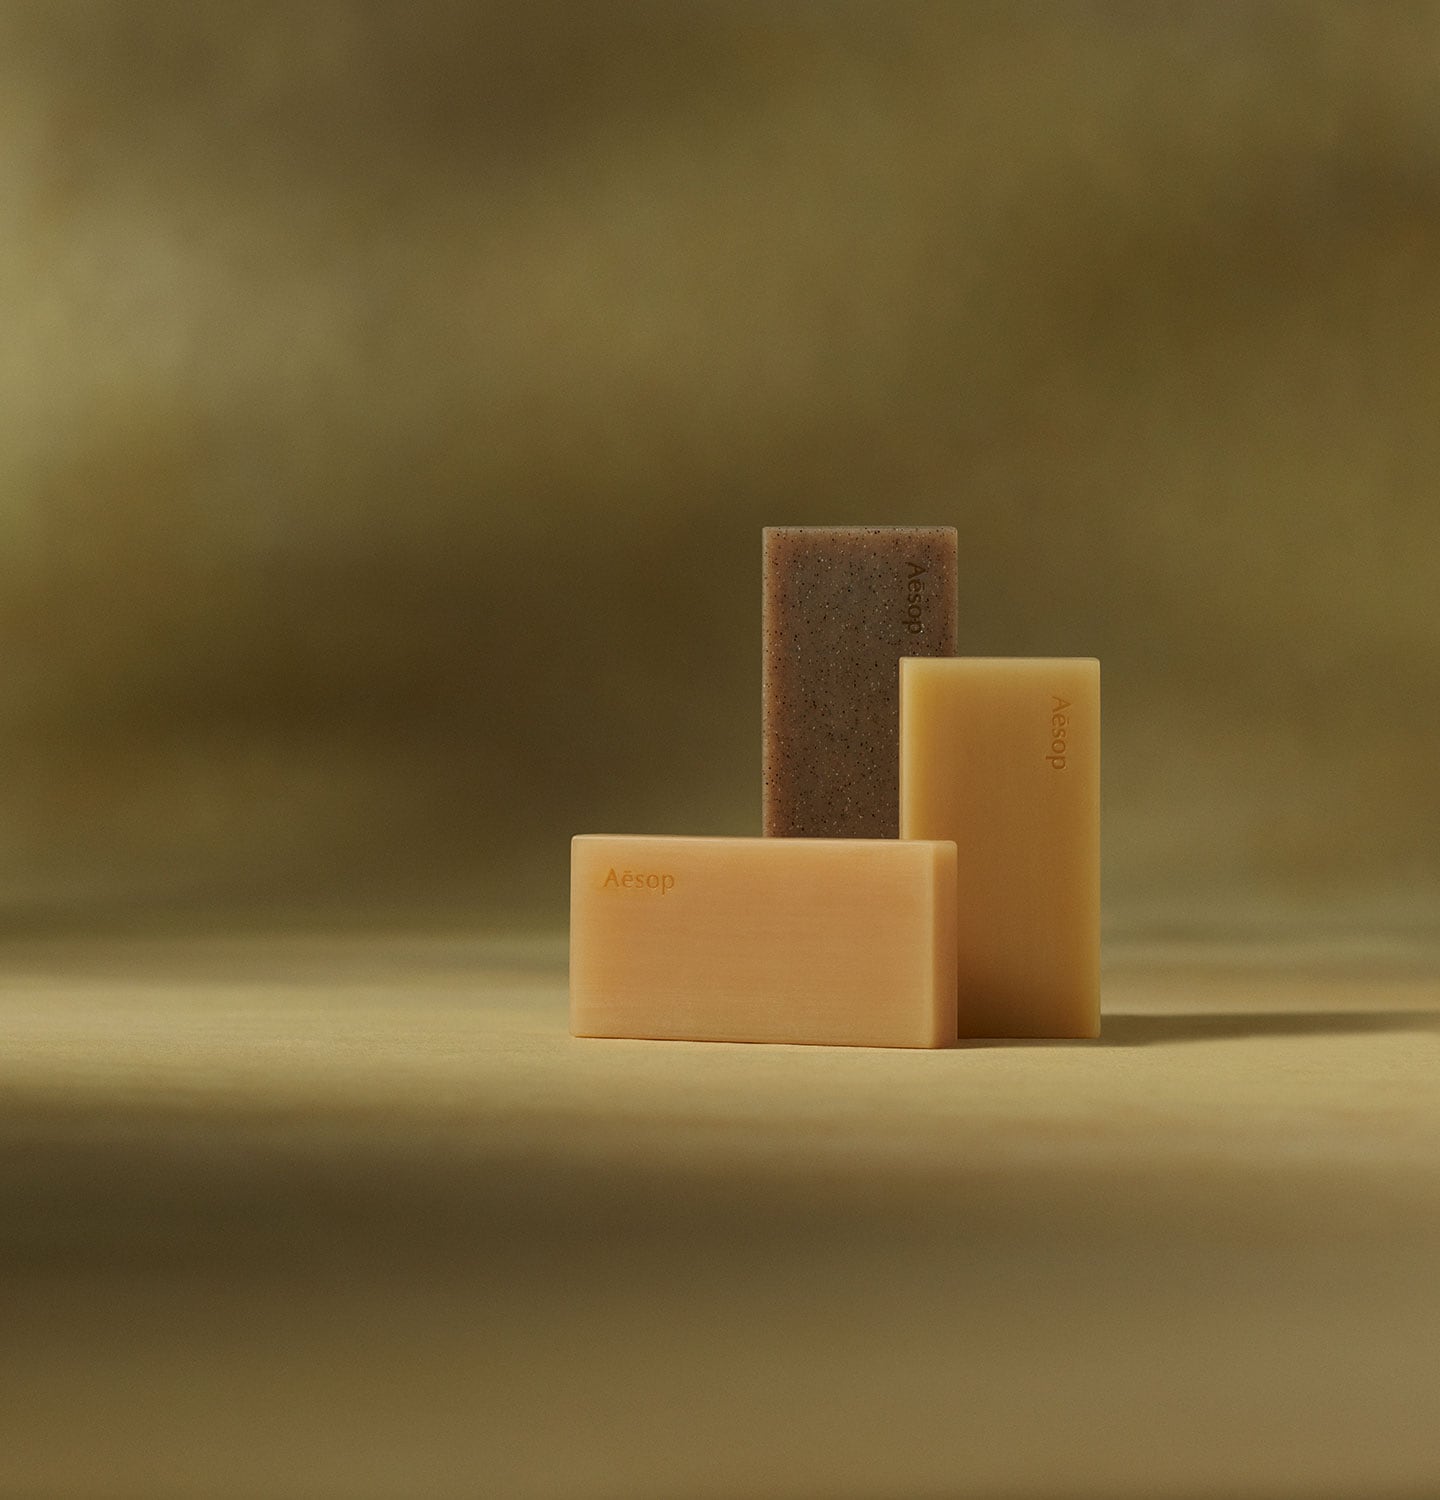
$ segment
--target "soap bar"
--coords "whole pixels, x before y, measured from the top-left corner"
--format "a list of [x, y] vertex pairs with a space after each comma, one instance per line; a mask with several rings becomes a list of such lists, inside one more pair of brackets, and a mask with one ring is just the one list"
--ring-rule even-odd
[[961, 1037], [1078, 1038], [1098, 1036], [1100, 1021], [1100, 664], [1092, 659], [958, 659], [903, 661], [900, 674], [900, 827], [902, 839], [953, 839], [957, 846], [957, 995]]
[[949, 527], [770, 527], [763, 532], [763, 641], [762, 692], [763, 830], [766, 835], [893, 838], [898, 834], [898, 662], [904, 656], [952, 656], [956, 648], [956, 531]]
[[571, 1029], [576, 1036], [919, 1047], [949, 1046], [955, 1039], [955, 848], [949, 843], [925, 842], [592, 835], [572, 841], [570, 963]]

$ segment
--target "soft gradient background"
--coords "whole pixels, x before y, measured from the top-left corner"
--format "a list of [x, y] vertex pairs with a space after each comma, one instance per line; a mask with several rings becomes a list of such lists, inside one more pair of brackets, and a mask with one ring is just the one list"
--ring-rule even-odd
[[572, 831], [757, 831], [759, 527], [768, 522], [935, 521], [960, 528], [964, 651], [1098, 654], [1105, 667], [1108, 931], [1423, 928], [1440, 908], [1440, 8], [1433, 4], [592, 5], [17, 3], [0, 15], [0, 904], [20, 927], [192, 910], [447, 909], [495, 926], [560, 924]]
[[[1440, 4], [1229, 3], [383, 4], [0, 0], [0, 1497], [94, 1500], [1211, 1500], [1434, 1500], [1440, 1473]], [[1105, 689], [1106, 1020], [1101, 1041], [903, 1051], [583, 1042], [565, 1032], [567, 842], [574, 831], [759, 831], [760, 527], [835, 522], [950, 522], [960, 529], [964, 650], [1100, 655]]]

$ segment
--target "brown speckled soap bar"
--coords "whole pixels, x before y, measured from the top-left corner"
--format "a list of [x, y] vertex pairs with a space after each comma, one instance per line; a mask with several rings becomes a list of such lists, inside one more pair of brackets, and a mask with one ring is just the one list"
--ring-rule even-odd
[[953, 656], [956, 649], [956, 531], [948, 527], [850, 527], [766, 527], [763, 536], [763, 831], [770, 836], [897, 838], [899, 830], [898, 769], [898, 676], [901, 657]]

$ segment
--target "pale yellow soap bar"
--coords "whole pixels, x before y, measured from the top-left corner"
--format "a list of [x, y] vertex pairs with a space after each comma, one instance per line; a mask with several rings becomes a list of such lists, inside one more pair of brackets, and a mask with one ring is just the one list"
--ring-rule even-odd
[[951, 843], [884, 840], [609, 836], [589, 834], [572, 842], [570, 962], [571, 1029], [576, 1036], [913, 1047], [949, 1046], [955, 1039], [955, 849]]
[[907, 839], [949, 839], [957, 844], [957, 989], [959, 1034], [963, 1037], [1084, 1038], [1100, 1034], [1100, 678], [1098, 661], [1086, 658], [953, 658], [902, 660], [900, 682], [900, 835]]

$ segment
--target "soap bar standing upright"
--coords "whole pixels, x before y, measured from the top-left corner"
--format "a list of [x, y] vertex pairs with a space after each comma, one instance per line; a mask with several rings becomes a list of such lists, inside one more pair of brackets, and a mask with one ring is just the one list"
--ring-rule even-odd
[[772, 836], [895, 838], [899, 831], [898, 768], [898, 670], [901, 657], [953, 656], [956, 648], [956, 531], [949, 527], [847, 527], [766, 527], [763, 536], [763, 649], [762, 694], [763, 832]]
[[906, 660], [901, 665], [900, 752], [901, 838], [954, 840], [957, 845], [957, 996], [960, 1037], [1080, 1038], [1097, 1036], [1100, 1023], [1100, 672], [1095, 659], [958, 658], [944, 661]]

